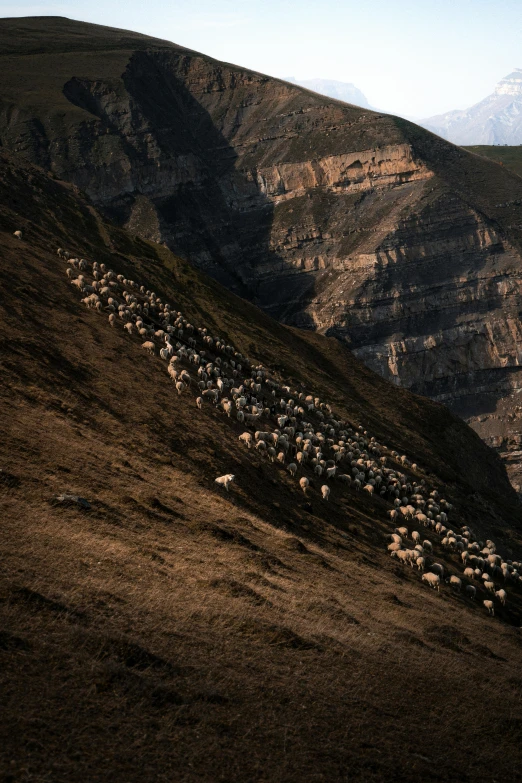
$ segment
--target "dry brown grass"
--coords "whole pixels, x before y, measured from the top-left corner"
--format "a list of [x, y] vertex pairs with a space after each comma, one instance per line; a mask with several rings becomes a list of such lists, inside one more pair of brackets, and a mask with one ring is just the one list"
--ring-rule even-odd
[[[386, 503], [334, 487], [329, 504], [322, 503], [313, 489], [309, 507], [286, 472], [243, 449], [236, 440], [241, 428], [208, 407], [198, 415], [192, 395], [176, 396], [161, 361], [144, 355], [138, 344], [93, 312], [85, 311], [54, 252], [69, 231], [72, 249], [83, 237], [88, 250], [119, 268], [133, 269], [173, 296], [195, 321], [208, 320], [245, 350], [256, 341], [261, 359], [280, 364], [297, 380], [306, 373], [347, 415], [418, 458], [433, 482], [450, 481], [448, 492], [467, 520], [487, 531], [497, 525], [504, 548], [519, 551], [519, 514], [498, 461], [465, 426], [439, 406], [385, 385], [333, 341], [285, 329], [153, 246], [136, 244], [109, 225], [103, 229], [119, 255], [106, 248], [82, 201], [31, 170], [41, 189], [39, 205], [17, 180], [17, 164], [4, 158], [0, 178], [1, 300], [0, 466], [13, 478], [0, 482], [2, 568], [0, 572], [0, 679], [2, 711], [0, 766], [5, 781], [271, 781], [436, 781], [517, 778], [521, 760], [520, 596], [512, 594], [507, 610], [490, 620], [481, 607], [443, 590], [440, 597], [385, 556]], [[90, 511], [53, 503], [53, 497], [67, 490], [90, 499]], [[230, 469], [238, 478], [229, 495], [216, 489], [213, 478]], [[15, 211], [5, 195], [20, 187], [24, 210]], [[11, 235], [21, 222], [28, 241], [19, 244]], [[52, 235], [58, 209], [66, 222]], [[24, 164], [18, 178], [28, 180]], [[455, 571], [455, 558], [444, 562]]]

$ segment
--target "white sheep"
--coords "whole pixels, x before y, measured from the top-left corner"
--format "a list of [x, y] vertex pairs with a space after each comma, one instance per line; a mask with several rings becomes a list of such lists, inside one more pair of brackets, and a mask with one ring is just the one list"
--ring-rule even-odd
[[[374, 486], [370, 484], [366, 484], [363, 488], [363, 492], [364, 491], [368, 492], [369, 495], [373, 495], [374, 491]], [[328, 472], [327, 470], [327, 474], [328, 476]]]
[[410, 562], [410, 556], [408, 551], [400, 549], [396, 550], [391, 550], [391, 557], [396, 558], [403, 563], [406, 564]]
[[143, 343], [141, 347], [147, 351], [150, 355], [154, 355], [155, 353], [155, 347], [154, 343], [150, 341], [147, 341]]
[[495, 595], [503, 606], [505, 606], [507, 597], [507, 592], [503, 589], [499, 589], [499, 590], [495, 592]]
[[330, 491], [330, 487], [327, 485], [322, 485], [321, 487], [321, 491], [323, 500], [327, 501], [329, 499]]
[[415, 544], [419, 544], [421, 541], [421, 537], [419, 532], [417, 531], [412, 531], [411, 536], [411, 538], [414, 543]]
[[180, 395], [181, 395], [183, 391], [187, 388], [186, 384], [182, 381], [178, 380], [175, 385], [179, 396]]
[[221, 486], [224, 486], [227, 491], [229, 491], [229, 485], [233, 482], [235, 478], [235, 474], [226, 474], [215, 479], [215, 483], [217, 483]]
[[203, 398], [200, 396], [199, 395], [196, 399], [196, 404], [198, 408], [198, 409], [202, 409], [203, 403]]
[[395, 552], [401, 550], [401, 543], [395, 542], [390, 543], [387, 548], [389, 552]]
[[416, 559], [416, 564], [419, 571], [423, 572], [425, 568], [425, 558], [421, 556]]
[[20, 240], [22, 239], [23, 235], [21, 230], [16, 230], [13, 235]]
[[487, 610], [489, 615], [494, 616], [495, 612], [494, 611], [494, 606], [493, 601], [489, 600], [484, 600], [483, 603], [484, 606]]
[[430, 586], [440, 592], [440, 577], [434, 573], [428, 572], [422, 575], [422, 581], [427, 583]]
[[495, 586], [493, 582], [488, 580], [489, 581], [484, 581], [484, 587], [485, 589], [493, 594], [495, 593]]
[[239, 441], [243, 443], [250, 449], [252, 445], [252, 435], [248, 432], [244, 432], [238, 437]]
[[301, 488], [305, 494], [309, 485], [309, 481], [307, 477], [302, 477], [299, 482]]

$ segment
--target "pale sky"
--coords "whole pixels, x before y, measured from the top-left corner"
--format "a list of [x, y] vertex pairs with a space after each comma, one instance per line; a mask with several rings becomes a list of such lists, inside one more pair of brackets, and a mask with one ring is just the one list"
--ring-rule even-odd
[[522, 67], [522, 0], [315, 0], [199, 0], [174, 0], [168, 3], [160, 0], [70, 0], [51, 2], [32, 0], [0, 0], [0, 16], [58, 15], [99, 24], [133, 30], [166, 39], [226, 61], [279, 77], [294, 76], [299, 79], [321, 78], [352, 82], [365, 94], [371, 105], [385, 111], [420, 118], [454, 109], [465, 109], [492, 92], [496, 83], [516, 67]]

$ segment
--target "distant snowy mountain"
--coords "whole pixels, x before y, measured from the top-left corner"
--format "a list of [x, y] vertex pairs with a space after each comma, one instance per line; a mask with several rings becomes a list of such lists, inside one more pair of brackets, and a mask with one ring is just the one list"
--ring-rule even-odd
[[365, 108], [371, 108], [365, 96], [354, 84], [333, 80], [316, 78], [308, 80], [300, 80], [293, 77], [285, 77], [286, 81], [296, 84], [319, 93], [323, 95]]
[[456, 110], [418, 121], [419, 124], [456, 144], [463, 145], [489, 145], [498, 144], [517, 145], [522, 143], [522, 69], [516, 69], [496, 85], [495, 92], [467, 110]]

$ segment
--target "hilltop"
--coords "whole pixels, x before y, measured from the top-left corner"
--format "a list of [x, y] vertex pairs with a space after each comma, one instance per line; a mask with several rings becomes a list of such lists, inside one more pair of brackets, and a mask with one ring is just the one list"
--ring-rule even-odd
[[76, 184], [105, 215], [135, 235], [164, 245], [241, 296], [248, 298], [283, 323], [332, 335], [347, 342], [367, 365], [399, 385], [444, 402], [479, 429], [488, 442], [510, 452], [510, 474], [518, 485], [520, 420], [516, 394], [520, 388], [519, 326], [522, 237], [518, 215], [522, 198], [522, 180], [502, 166], [456, 147], [412, 123], [328, 98], [291, 84], [146, 36], [54, 17], [0, 20], [0, 143], [59, 178]]
[[[372, 373], [337, 340], [279, 324], [161, 246], [139, 238], [104, 220], [76, 188], [1, 150], [0, 155], [0, 316], [3, 324], [0, 406], [0, 486], [2, 551], [0, 660], [3, 714], [0, 760], [5, 780], [53, 779], [226, 781], [471, 780], [478, 775], [511, 776], [521, 762], [518, 742], [522, 603], [519, 587], [508, 587], [508, 604], [489, 619], [483, 607], [442, 587], [440, 595], [421, 583], [420, 574], [388, 557], [390, 503], [332, 481], [329, 503], [320, 500], [317, 482], [306, 498], [286, 469], [238, 443], [243, 427], [208, 403], [198, 411], [193, 387], [178, 396], [161, 359], [142, 350], [139, 337], [108, 323], [107, 313], [86, 308], [57, 251], [58, 246], [146, 286], [185, 315], [292, 385], [319, 394], [352, 428], [361, 428], [419, 464], [411, 474], [437, 488], [455, 505], [455, 524], [470, 523], [482, 537], [493, 536], [505, 557], [522, 554], [522, 511], [499, 460], [464, 423], [440, 405], [397, 388]], [[422, 532], [434, 541], [436, 559], [454, 574], [462, 570], [457, 555], [443, 551], [432, 531]], [[63, 492], [87, 498], [89, 509], [55, 501]], [[213, 479], [228, 471], [237, 475], [228, 495]], [[495, 696], [484, 710], [484, 683]]]

